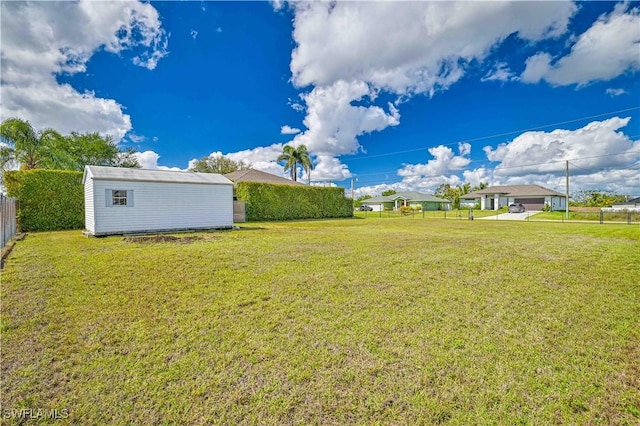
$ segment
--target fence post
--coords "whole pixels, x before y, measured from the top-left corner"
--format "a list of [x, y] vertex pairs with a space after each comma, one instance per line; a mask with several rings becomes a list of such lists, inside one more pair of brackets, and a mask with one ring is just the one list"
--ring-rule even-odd
[[627, 224], [629, 224], [630, 226], [631, 222], [631, 212], [629, 211], [627, 211]]
[[604, 218], [604, 213], [601, 209], [600, 214], [600, 224], [603, 224]]

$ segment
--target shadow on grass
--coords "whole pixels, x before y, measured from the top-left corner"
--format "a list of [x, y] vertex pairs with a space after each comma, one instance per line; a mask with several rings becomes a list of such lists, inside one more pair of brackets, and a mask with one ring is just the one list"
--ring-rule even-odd
[[269, 228], [261, 227], [249, 227], [239, 226], [239, 229], [234, 230], [237, 231], [255, 231], [262, 230], [266, 230]]

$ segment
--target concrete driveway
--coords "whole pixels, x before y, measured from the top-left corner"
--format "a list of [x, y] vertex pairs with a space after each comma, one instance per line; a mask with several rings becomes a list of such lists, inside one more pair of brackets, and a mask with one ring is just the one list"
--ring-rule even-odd
[[521, 213], [505, 213], [494, 216], [479, 218], [477, 220], [496, 220], [500, 221], [501, 220], [520, 221], [527, 220], [529, 216], [533, 216], [535, 214], [540, 213], [540, 211], [528, 211]]

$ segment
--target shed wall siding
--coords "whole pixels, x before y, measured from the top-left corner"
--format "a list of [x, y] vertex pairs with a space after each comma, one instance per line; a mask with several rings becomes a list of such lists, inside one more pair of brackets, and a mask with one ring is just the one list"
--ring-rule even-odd
[[84, 186], [85, 217], [85, 229], [93, 233], [95, 232], [95, 223], [94, 200], [93, 181], [89, 178]]
[[[95, 234], [195, 228], [224, 228], [233, 226], [233, 185], [215, 185], [153, 182], [134, 182], [97, 180], [93, 182], [95, 218]], [[133, 190], [133, 206], [119, 206], [107, 207], [106, 189]]]

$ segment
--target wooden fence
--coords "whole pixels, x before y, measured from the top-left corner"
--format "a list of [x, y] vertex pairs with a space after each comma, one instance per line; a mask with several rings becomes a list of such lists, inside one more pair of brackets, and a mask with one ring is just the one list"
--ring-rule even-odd
[[17, 209], [17, 200], [0, 194], [0, 248], [4, 248], [7, 243], [16, 235], [17, 229], [17, 223], [16, 219]]

